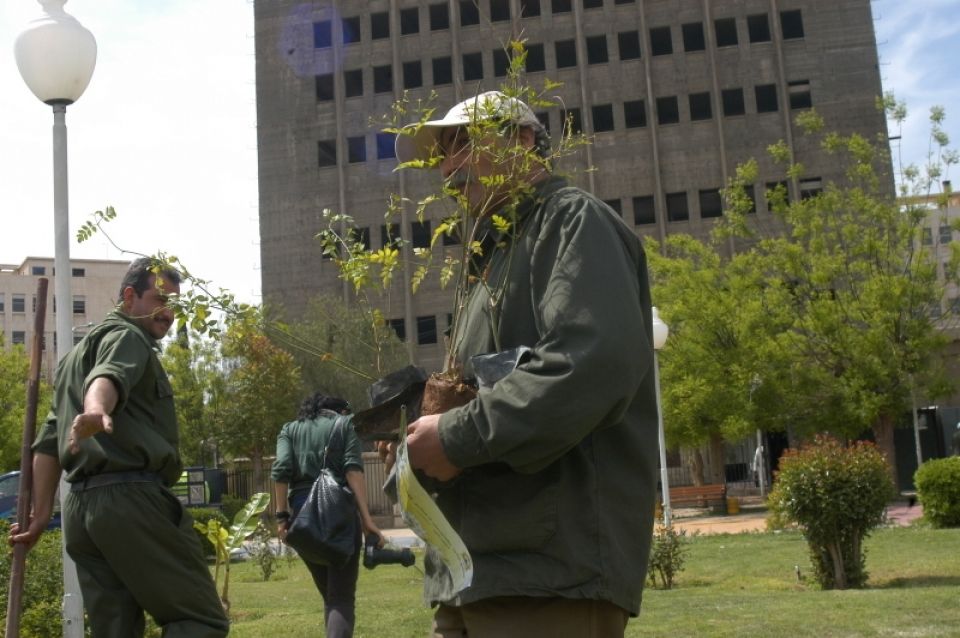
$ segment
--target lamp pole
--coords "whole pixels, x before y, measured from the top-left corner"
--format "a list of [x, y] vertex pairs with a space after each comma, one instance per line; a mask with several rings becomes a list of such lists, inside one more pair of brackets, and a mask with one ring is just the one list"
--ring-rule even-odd
[[669, 491], [669, 483], [666, 458], [665, 434], [663, 418], [658, 356], [658, 352], [665, 345], [669, 332], [669, 328], [660, 318], [657, 307], [652, 307], [652, 323], [654, 354], [654, 374], [658, 421], [658, 433], [661, 479], [662, 505], [664, 524], [668, 528], [671, 524], [671, 509]]
[[[42, 8], [41, 16], [31, 21], [15, 41], [14, 52], [18, 68], [24, 81], [36, 97], [53, 108], [53, 156], [55, 257], [56, 353], [59, 361], [72, 347], [72, 320], [71, 271], [69, 253], [69, 227], [66, 114], [66, 107], [78, 100], [88, 85], [95, 67], [97, 48], [94, 36], [74, 18], [64, 11], [65, 0], [38, 0]], [[63, 638], [82, 638], [84, 632], [82, 602], [75, 564], [63, 549], [64, 582], [63, 625]], [[68, 489], [61, 475], [60, 494], [66, 494]]]

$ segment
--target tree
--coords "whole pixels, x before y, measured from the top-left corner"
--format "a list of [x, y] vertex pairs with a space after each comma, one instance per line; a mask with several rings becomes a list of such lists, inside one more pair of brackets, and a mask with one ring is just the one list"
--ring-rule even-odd
[[295, 417], [301, 394], [301, 381], [299, 371], [291, 355], [276, 345], [264, 334], [262, 324], [257, 318], [245, 317], [229, 322], [223, 338], [222, 347], [226, 370], [222, 386], [214, 389], [211, 402], [221, 448], [228, 454], [250, 457], [252, 463], [254, 485], [257, 490], [263, 490], [263, 456], [274, 449], [277, 435], [283, 424]]
[[[23, 435], [24, 420], [26, 407], [26, 391], [30, 365], [30, 359], [22, 346], [16, 345], [8, 351], [4, 346], [4, 336], [0, 331], [0, 471], [19, 469]], [[38, 424], [46, 415], [51, 402], [51, 388], [41, 377], [38, 401]]]

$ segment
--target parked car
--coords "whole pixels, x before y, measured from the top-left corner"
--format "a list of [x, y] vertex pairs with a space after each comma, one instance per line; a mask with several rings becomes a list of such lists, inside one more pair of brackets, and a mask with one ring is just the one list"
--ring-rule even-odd
[[[20, 471], [13, 471], [0, 475], [0, 518], [12, 524], [16, 522], [17, 510], [17, 505], [20, 483]], [[55, 503], [53, 515], [47, 529], [56, 529], [61, 527], [61, 517], [59, 499], [58, 497]]]

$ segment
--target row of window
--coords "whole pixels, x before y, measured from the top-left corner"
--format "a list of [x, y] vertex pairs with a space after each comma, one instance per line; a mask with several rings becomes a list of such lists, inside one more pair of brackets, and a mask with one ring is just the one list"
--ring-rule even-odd
[[[952, 227], [946, 224], [941, 224], [938, 229], [938, 243], [941, 245], [949, 244], [952, 240]], [[933, 230], [929, 227], [924, 227], [922, 235], [922, 241], [923, 245], [933, 245]]]
[[[746, 16], [746, 34], [750, 43], [768, 42], [772, 39], [768, 13], [759, 13]], [[714, 19], [714, 36], [717, 47], [737, 46], [740, 41], [735, 17]], [[801, 10], [786, 10], [779, 13], [781, 33], [783, 40], [801, 39], [805, 36]], [[680, 25], [685, 52], [700, 51], [706, 49], [706, 40], [702, 21]], [[673, 53], [673, 39], [669, 25], [649, 29], [652, 55], [667, 55]], [[450, 29], [449, 5], [446, 1], [429, 5], [427, 9], [430, 32]], [[419, 6], [399, 10], [400, 35], [412, 35], [420, 33], [421, 27]], [[390, 38], [390, 21], [388, 12], [370, 13], [370, 39], [375, 40]], [[317, 49], [330, 48], [333, 43], [333, 25], [331, 19], [313, 23], [314, 45]], [[360, 42], [362, 38], [360, 16], [341, 18], [342, 43], [346, 45]], [[484, 9], [490, 22], [511, 21], [510, 0], [490, 0]], [[480, 25], [480, 9], [474, 0], [459, 0], [460, 27]], [[535, 17], [541, 15], [540, 0], [521, 0], [521, 17]], [[551, 0], [552, 14], [568, 13], [572, 11], [571, 0]], [[604, 0], [582, 0], [585, 9], [601, 8]], [[616, 0], [616, 5], [634, 1], [623, 2]]]
[[[623, 101], [621, 105], [624, 129], [647, 127], [647, 113], [645, 99]], [[680, 101], [676, 95], [656, 98], [654, 105], [658, 125], [676, 124], [680, 122]], [[759, 114], [779, 111], [779, 103], [775, 84], [754, 85], [754, 96], [755, 112]], [[728, 117], [741, 116], [746, 113], [744, 90], [738, 87], [722, 90], [720, 104], [723, 116]], [[590, 107], [594, 133], [610, 132], [617, 129], [614, 104], [601, 104]], [[691, 121], [710, 120], [713, 116], [713, 106], [710, 92], [688, 94], [689, 117]], [[787, 83], [790, 109], [810, 108], [812, 104], [809, 81], [801, 80]], [[346, 137], [347, 163], [361, 163], [367, 161], [367, 139], [365, 135]], [[336, 139], [318, 141], [318, 166], [323, 167], [335, 167], [337, 163], [337, 150]], [[394, 134], [378, 133], [375, 136], [376, 156], [378, 160], [395, 158]], [[572, 132], [577, 134], [582, 132], [582, 112], [578, 107], [560, 111], [560, 120], [565, 126], [569, 119]], [[536, 114], [547, 130], [551, 129], [549, 112], [541, 112]]]
[[[416, 343], [419, 345], [425, 345], [436, 344], [438, 340], [437, 321], [434, 315], [416, 317]], [[388, 320], [388, 324], [395, 332], [401, 341], [405, 341], [407, 337], [406, 332], [406, 321], [402, 318]], [[448, 325], [450, 320], [448, 315]]]
[[[11, 333], [10, 343], [13, 345], [26, 345], [26, 332], [13, 330]], [[77, 345], [83, 338], [86, 334], [74, 332], [73, 337], [73, 345]], [[45, 351], [46, 349], [46, 335], [41, 340], [41, 349]], [[56, 333], [53, 333], [53, 338], [54, 346], [56, 349], [57, 341]]]
[[[26, 294], [14, 293], [11, 296], [11, 312], [16, 313], [25, 313], [26, 299]], [[86, 301], [84, 296], [73, 296], [73, 314], [78, 315], [86, 314]], [[0, 313], [5, 312], [5, 293], [0, 293]], [[36, 296], [32, 296], [32, 312], [36, 312], [37, 302]], [[56, 298], [53, 296], [53, 312], [56, 313]]]
[[[46, 276], [46, 266], [38, 266], [34, 265], [36, 266], [31, 266], [31, 270], [30, 274], [34, 276]], [[85, 268], [72, 268], [72, 277], [85, 277]], [[55, 269], [53, 269], [51, 274], [55, 274]]]

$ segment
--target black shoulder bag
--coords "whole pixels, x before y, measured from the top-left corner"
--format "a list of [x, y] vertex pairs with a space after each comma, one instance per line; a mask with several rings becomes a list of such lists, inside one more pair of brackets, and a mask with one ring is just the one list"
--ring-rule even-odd
[[354, 493], [346, 486], [341, 486], [329, 466], [331, 448], [339, 433], [341, 467], [345, 449], [345, 440], [343, 432], [345, 416], [338, 416], [324, 453], [322, 468], [310, 491], [307, 499], [289, 526], [286, 537], [286, 543], [295, 549], [300, 556], [309, 562], [338, 567], [344, 566], [356, 550], [355, 541], [357, 521], [357, 509]]

